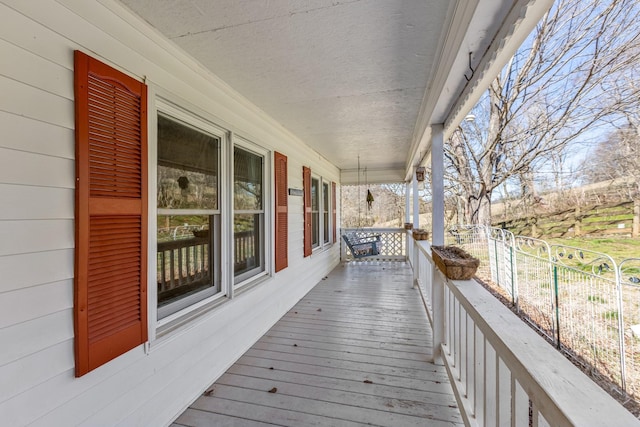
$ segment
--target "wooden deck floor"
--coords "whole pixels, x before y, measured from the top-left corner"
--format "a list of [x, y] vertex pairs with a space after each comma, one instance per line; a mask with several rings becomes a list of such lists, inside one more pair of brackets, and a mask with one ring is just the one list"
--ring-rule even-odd
[[463, 425], [444, 367], [427, 362], [431, 349], [431, 335], [417, 289], [411, 289], [411, 270], [405, 263], [347, 263], [339, 266], [290, 311], [174, 422], [173, 426], [355, 426], [365, 425], [386, 426], [444, 426]]

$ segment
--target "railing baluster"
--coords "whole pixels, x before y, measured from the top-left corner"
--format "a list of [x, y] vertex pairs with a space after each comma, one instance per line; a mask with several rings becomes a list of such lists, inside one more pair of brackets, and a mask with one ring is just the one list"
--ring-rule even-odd
[[474, 349], [475, 353], [474, 360], [475, 360], [474, 379], [474, 395], [473, 402], [474, 414], [479, 425], [481, 427], [485, 426], [485, 375], [486, 371], [485, 346], [485, 341], [484, 337], [479, 329], [475, 326], [474, 331], [475, 345]]
[[474, 368], [475, 370], [475, 347], [474, 326], [473, 322], [465, 311], [465, 320], [466, 342], [465, 349], [466, 347], [465, 384], [466, 397], [473, 403], [475, 391], [473, 385], [473, 381], [475, 377]]
[[173, 289], [175, 286], [175, 273], [174, 275], [175, 269], [175, 251], [171, 249], [170, 254], [170, 285], [169, 289]]
[[192, 264], [192, 260], [191, 262], [192, 257], [191, 254], [194, 249], [194, 245], [190, 247], [186, 248], [186, 270], [187, 282], [190, 283], [193, 281], [192, 271], [193, 273]]
[[512, 410], [515, 427], [530, 427], [530, 422], [529, 415], [531, 407], [529, 397], [523, 389], [519, 382], [512, 377], [512, 403], [513, 401]]
[[511, 373], [502, 359], [498, 357], [496, 377], [497, 385], [497, 398], [496, 398], [498, 405], [497, 412], [497, 419], [498, 421], [497, 425], [502, 426], [511, 425], [512, 407], [513, 404], [512, 399], [512, 394]]
[[496, 353], [494, 348], [487, 343], [485, 346], [485, 361], [484, 365], [485, 369], [484, 376], [484, 397], [483, 401], [484, 415], [484, 425], [488, 427], [499, 427], [497, 414], [498, 404], [498, 362]]
[[160, 259], [160, 267], [161, 265], [160, 272], [160, 290], [158, 291], [162, 291], [166, 290], [166, 252], [164, 251], [160, 251], [159, 250], [158, 255]]

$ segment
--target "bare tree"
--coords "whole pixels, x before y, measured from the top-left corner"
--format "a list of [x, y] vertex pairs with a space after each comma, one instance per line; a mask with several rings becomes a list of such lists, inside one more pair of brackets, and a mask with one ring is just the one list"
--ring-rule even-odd
[[522, 185], [522, 195], [536, 197], [533, 185], [535, 172], [549, 167], [549, 160], [571, 144], [587, 142], [593, 130], [626, 111], [637, 111], [639, 100], [637, 87], [629, 86], [638, 76], [640, 4], [637, 0], [559, 0], [543, 18], [529, 38], [490, 86], [489, 90], [472, 111], [473, 120], [465, 120], [453, 134], [445, 148], [449, 175], [464, 203], [467, 222], [489, 224], [491, 220], [491, 198], [497, 187], [505, 185]]
[[590, 159], [590, 167], [583, 172], [586, 183], [595, 183], [613, 179], [625, 178], [629, 180], [628, 186], [629, 197], [635, 199], [640, 198], [640, 122], [637, 117], [627, 116], [627, 122], [621, 127], [610, 133], [606, 139], [599, 143]]
[[[404, 222], [405, 201], [404, 190], [404, 184], [392, 184], [357, 185], [341, 186], [341, 207], [342, 227], [351, 228], [379, 226], [392, 227], [400, 227]], [[371, 208], [368, 207], [366, 199], [367, 195], [367, 189], [371, 192], [374, 199]]]

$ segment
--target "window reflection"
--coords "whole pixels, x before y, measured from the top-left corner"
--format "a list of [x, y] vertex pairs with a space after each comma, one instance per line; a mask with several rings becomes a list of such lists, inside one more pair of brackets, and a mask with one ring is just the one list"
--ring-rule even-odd
[[157, 285], [158, 317], [161, 318], [178, 311], [198, 301], [220, 292], [219, 275], [219, 252], [220, 216], [218, 210], [218, 170], [220, 139], [183, 123], [160, 115], [158, 119], [157, 147], [158, 151], [157, 172], [157, 205], [159, 214], [157, 220]]
[[172, 120], [159, 115], [158, 120], [158, 161], [157, 204], [158, 208], [173, 209], [218, 209], [218, 161], [219, 139]]
[[234, 273], [237, 283], [264, 271], [264, 243], [263, 179], [264, 175], [263, 165], [264, 157], [239, 147], [234, 147]]

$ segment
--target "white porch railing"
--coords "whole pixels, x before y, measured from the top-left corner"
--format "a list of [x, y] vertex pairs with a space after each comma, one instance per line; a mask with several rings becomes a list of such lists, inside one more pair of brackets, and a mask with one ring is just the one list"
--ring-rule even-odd
[[434, 346], [434, 359], [442, 361], [447, 369], [465, 424], [469, 426], [541, 426], [638, 426], [640, 422], [586, 376], [506, 307], [475, 281], [457, 281], [446, 279], [433, 264], [429, 242], [413, 241], [410, 233], [405, 233], [412, 247], [410, 261], [414, 271], [415, 284], [419, 287], [433, 331]]
[[[406, 242], [405, 238], [406, 234], [404, 228], [344, 228], [340, 231], [344, 234], [353, 233], [359, 238], [362, 238], [376, 235], [380, 235], [382, 244], [380, 254], [358, 259], [360, 261], [406, 261], [406, 251], [405, 253]], [[354, 260], [353, 256], [344, 241], [340, 238], [341, 246], [341, 259], [346, 260]]]

